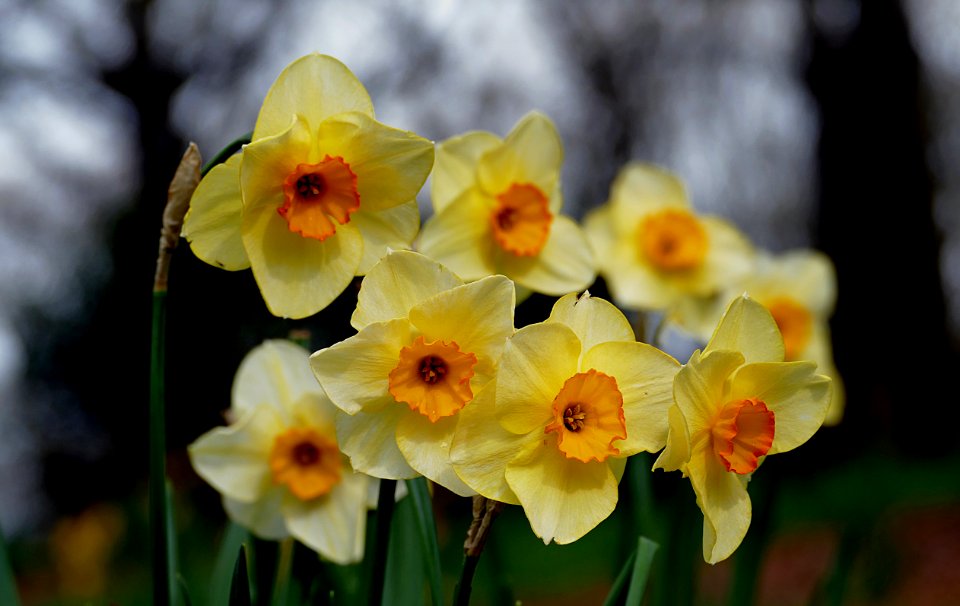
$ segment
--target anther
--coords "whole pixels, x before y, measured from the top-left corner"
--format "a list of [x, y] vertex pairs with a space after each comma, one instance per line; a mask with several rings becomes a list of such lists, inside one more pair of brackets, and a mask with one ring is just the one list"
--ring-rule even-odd
[[565, 409], [563, 420], [565, 426], [569, 431], [578, 432], [585, 425], [584, 420], [586, 416], [582, 410], [580, 404], [575, 404]]
[[421, 359], [419, 365], [419, 372], [423, 381], [431, 385], [436, 383], [442, 379], [448, 371], [447, 365], [443, 359], [439, 357], [430, 355]]
[[311, 173], [301, 176], [296, 182], [296, 192], [302, 197], [307, 198], [311, 198], [319, 196], [324, 192], [326, 186], [323, 177], [318, 174]]
[[319, 449], [312, 442], [301, 442], [294, 447], [292, 455], [297, 464], [305, 467], [315, 464], [319, 461], [321, 453]]

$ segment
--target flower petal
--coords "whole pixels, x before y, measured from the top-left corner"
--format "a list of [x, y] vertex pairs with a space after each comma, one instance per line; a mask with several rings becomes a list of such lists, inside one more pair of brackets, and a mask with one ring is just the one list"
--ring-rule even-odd
[[357, 272], [358, 276], [367, 274], [375, 264], [391, 250], [409, 249], [420, 227], [419, 207], [415, 199], [406, 203], [378, 212], [358, 212], [351, 216], [351, 220], [360, 232], [364, 242], [363, 253]]
[[311, 159], [312, 140], [308, 125], [302, 117], [290, 115], [287, 119], [285, 129], [275, 135], [254, 141], [243, 148], [240, 166], [240, 185], [243, 198], [244, 212], [265, 207], [275, 210], [285, 202], [283, 184], [300, 163], [319, 162], [320, 158]]
[[496, 273], [493, 261], [493, 249], [496, 245], [491, 232], [490, 216], [493, 210], [492, 199], [484, 195], [476, 188], [471, 188], [462, 194], [442, 210], [427, 220], [421, 231], [418, 247], [419, 251], [447, 266], [464, 280], [471, 281]]
[[357, 307], [351, 319], [351, 325], [359, 330], [369, 324], [407, 317], [413, 306], [441, 292], [464, 284], [455, 274], [429, 257], [418, 253], [406, 251], [396, 251], [389, 254], [370, 270], [364, 279], [359, 293]]
[[197, 473], [220, 493], [235, 500], [250, 502], [261, 499], [272, 485], [272, 477], [269, 465], [269, 455], [275, 436], [283, 430], [283, 424], [273, 407], [261, 406], [250, 411], [234, 424], [228, 427], [218, 427], [204, 434], [187, 448], [191, 462]]
[[484, 190], [492, 196], [506, 191], [513, 183], [529, 183], [535, 185], [545, 194], [553, 192], [558, 181], [563, 158], [563, 149], [559, 134], [550, 119], [542, 113], [530, 112], [519, 121], [505, 139], [502, 146], [489, 151], [482, 156], [478, 168], [479, 181]]
[[668, 424], [669, 428], [665, 447], [653, 465], [653, 469], [662, 469], [666, 471], [675, 471], [683, 468], [690, 459], [691, 451], [691, 442], [684, 417], [678, 406], [674, 405], [668, 409]]
[[622, 395], [627, 437], [614, 444], [620, 451], [620, 456], [626, 457], [641, 451], [655, 452], [664, 447], [667, 437], [667, 411], [673, 403], [673, 391], [674, 379], [681, 365], [670, 356], [647, 344], [635, 342], [606, 342], [593, 347], [583, 356], [582, 369], [592, 368], [614, 377]]
[[413, 478], [419, 475], [406, 461], [397, 444], [396, 431], [400, 418], [405, 414], [419, 414], [410, 411], [405, 405], [394, 402], [392, 406], [386, 406], [372, 413], [360, 412], [353, 415], [342, 414], [337, 416], [337, 435], [341, 451], [348, 456], [354, 469], [378, 478], [401, 479]]
[[415, 198], [429, 175], [434, 162], [434, 146], [432, 142], [413, 133], [389, 127], [362, 113], [351, 112], [330, 117], [320, 125], [317, 144], [320, 153], [343, 159], [357, 176], [357, 188], [361, 201], [361, 209], [368, 211], [379, 211], [409, 202]]
[[292, 408], [305, 394], [323, 394], [309, 367], [309, 351], [289, 341], [279, 339], [266, 341], [249, 352], [242, 361], [236, 375], [232, 388], [232, 410], [239, 417], [258, 406], [265, 405], [272, 407], [284, 419], [289, 419]]
[[396, 434], [397, 445], [410, 466], [425, 477], [460, 496], [471, 496], [476, 493], [460, 479], [452, 467], [449, 453], [459, 415], [441, 418], [434, 422], [420, 414], [408, 414], [402, 416], [398, 424]]
[[501, 139], [492, 133], [481, 131], [471, 131], [444, 141], [437, 145], [435, 164], [431, 179], [431, 198], [434, 212], [439, 213], [466, 190], [475, 184], [477, 177], [477, 166], [482, 155], [502, 143]]
[[559, 544], [570, 543], [582, 537], [612, 513], [618, 500], [617, 481], [608, 464], [595, 462], [586, 463], [566, 457], [551, 443], [534, 447], [507, 465], [505, 473], [507, 482], [518, 498], [535, 534], [547, 544], [553, 541]]
[[496, 413], [501, 426], [514, 433], [523, 434], [546, 427], [553, 418], [553, 402], [567, 380], [577, 372], [577, 364], [580, 353], [580, 343], [573, 331], [565, 325], [554, 323], [541, 323], [528, 326], [516, 332], [508, 341], [502, 356], [497, 376], [496, 403]]
[[374, 111], [369, 95], [361, 83], [345, 65], [331, 57], [314, 53], [296, 60], [284, 69], [270, 88], [259, 113], [252, 137], [254, 141], [281, 132], [289, 126], [291, 115], [301, 114], [313, 128], [317, 128], [322, 121], [333, 115], [349, 111], [358, 111], [373, 117]]
[[366, 516], [365, 504], [368, 486], [374, 480], [363, 474], [346, 471], [331, 492], [314, 500], [302, 501], [294, 497], [285, 498], [282, 508], [287, 527], [291, 535], [332, 562], [342, 565], [359, 562], [363, 557]]
[[578, 297], [576, 293], [565, 295], [554, 304], [547, 322], [556, 322], [570, 327], [581, 341], [582, 355], [599, 343], [614, 341], [635, 342], [635, 335], [629, 322], [620, 310], [605, 300], [590, 296], [588, 291]]
[[697, 287], [688, 289], [702, 295], [714, 293], [727, 286], [743, 279], [752, 271], [755, 265], [755, 254], [749, 240], [734, 226], [721, 218], [709, 216], [702, 216], [698, 219], [706, 232], [709, 245]]
[[560, 296], [568, 293], [582, 290], [592, 284], [596, 276], [596, 268], [593, 254], [585, 235], [578, 225], [568, 217], [557, 215], [553, 219], [548, 238], [543, 248], [538, 255], [529, 257], [516, 256], [498, 249], [495, 252], [494, 261], [498, 272], [508, 276], [519, 284], [538, 292], [554, 296]]
[[286, 491], [284, 487], [271, 486], [263, 496], [255, 501], [247, 503], [226, 497], [223, 498], [223, 505], [229, 517], [234, 521], [250, 530], [258, 537], [269, 540], [279, 540], [287, 537], [288, 533], [285, 520], [281, 510]]
[[731, 302], [704, 351], [705, 354], [715, 350], [728, 350], [742, 353], [745, 363], [764, 362], [782, 362], [784, 357], [783, 339], [775, 322], [767, 309], [750, 297], [742, 296]]
[[639, 221], [644, 215], [666, 208], [689, 208], [689, 203], [683, 182], [673, 173], [655, 165], [632, 162], [620, 170], [611, 187], [612, 227], [618, 234], [633, 237]]
[[697, 501], [704, 515], [703, 538], [703, 555], [706, 562], [714, 564], [729, 557], [741, 543], [748, 529], [751, 518], [751, 503], [746, 488], [747, 477], [728, 472], [718, 458], [710, 452], [702, 451], [694, 453], [685, 470], [697, 496]]
[[372, 413], [384, 407], [391, 407], [398, 404], [388, 390], [390, 372], [397, 366], [401, 348], [410, 342], [411, 338], [409, 322], [404, 318], [385, 322], [380, 322], [368, 325], [357, 334], [332, 346], [316, 352], [310, 357], [310, 366], [316, 378], [334, 404], [348, 414], [353, 415], [363, 410]]
[[784, 363], [764, 363], [748, 364], [737, 371], [732, 380], [730, 395], [731, 400], [755, 398], [764, 402], [769, 410], [774, 413], [775, 424], [774, 439], [768, 455], [789, 451], [807, 441], [821, 426], [829, 407], [832, 392], [829, 378], [816, 374], [816, 364], [812, 362], [788, 362]]
[[701, 358], [699, 353], [695, 352], [688, 363], [681, 368], [674, 381], [674, 399], [684, 417], [691, 437], [710, 426], [719, 409], [724, 403], [724, 385], [726, 380], [743, 362], [743, 357], [739, 352], [722, 350], [708, 353]]
[[240, 153], [232, 155], [225, 163], [216, 166], [202, 179], [190, 201], [190, 207], [184, 219], [182, 234], [189, 242], [193, 253], [206, 263], [231, 271], [249, 268], [250, 264], [241, 238], [242, 198], [239, 179], [241, 157]]

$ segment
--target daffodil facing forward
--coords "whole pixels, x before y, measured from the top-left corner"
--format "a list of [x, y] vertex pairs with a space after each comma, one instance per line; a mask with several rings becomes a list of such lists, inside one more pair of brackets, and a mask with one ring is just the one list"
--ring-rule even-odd
[[374, 119], [372, 103], [364, 87], [346, 67], [331, 57], [313, 54], [295, 61], [283, 71], [268, 92], [258, 117], [250, 145], [205, 176], [192, 198], [183, 231], [196, 255], [207, 263], [230, 270], [251, 268], [268, 308], [275, 315], [296, 318], [309, 316], [324, 308], [345, 289], [355, 275], [364, 275], [389, 249], [408, 248], [419, 228], [419, 214], [415, 199], [433, 164], [433, 143], [418, 136], [383, 125]]
[[627, 457], [641, 451], [655, 452], [664, 446], [667, 434], [667, 410], [672, 402], [672, 384], [680, 365], [671, 357], [646, 344], [636, 342], [631, 327], [621, 312], [605, 300], [571, 294], [559, 299], [546, 322], [519, 329], [506, 345], [496, 379], [477, 395], [475, 403], [462, 411], [451, 450], [454, 469], [466, 484], [487, 498], [522, 506], [536, 535], [546, 542], [569, 543], [581, 537], [612, 513], [617, 501], [619, 483]]
[[341, 446], [355, 468], [381, 478], [401, 479], [422, 475], [463, 496], [474, 494], [453, 472], [449, 460], [449, 446], [460, 414], [473, 407], [474, 397], [492, 377], [507, 338], [513, 333], [514, 285], [504, 276], [493, 276], [465, 285], [456, 275], [434, 261], [414, 252], [399, 251], [389, 254], [364, 278], [351, 324], [360, 331], [356, 335], [312, 355], [311, 364], [317, 378], [334, 403], [348, 414], [338, 417], [337, 431]]
[[309, 369], [309, 352], [294, 344], [278, 340], [267, 342], [251, 351], [242, 362], [234, 383], [231, 415], [238, 418], [231, 426], [215, 429], [203, 435], [189, 447], [191, 461], [198, 474], [222, 493], [224, 506], [230, 517], [262, 538], [275, 539], [293, 536], [333, 562], [344, 564], [362, 559], [368, 492], [377, 488], [374, 480], [353, 470], [337, 446], [334, 416], [338, 412], [317, 384]]
[[690, 480], [704, 516], [703, 535], [703, 556], [708, 563], [715, 563], [729, 557], [742, 541], [751, 520], [751, 505], [746, 486], [752, 474], [767, 456], [791, 450], [807, 441], [822, 424], [830, 401], [830, 378], [816, 374], [816, 364], [812, 362], [784, 362], [784, 344], [774, 319], [762, 305], [747, 297], [740, 297], [731, 303], [702, 354], [696, 351], [677, 375], [674, 386], [675, 404], [669, 408], [669, 432], [666, 446], [653, 467], [669, 471], [678, 469]]
[[614, 300], [623, 307], [634, 309], [666, 309], [682, 298], [709, 296], [748, 271], [752, 263], [752, 250], [746, 239], [733, 227], [721, 219], [696, 214], [690, 206], [683, 184], [673, 174], [653, 166], [633, 162], [622, 169], [612, 186], [610, 201], [590, 214], [585, 221], [585, 227], [600, 264], [600, 271], [608, 283]]
[[559, 213], [561, 208], [560, 171], [563, 158], [562, 144], [554, 125], [545, 115], [534, 112], [524, 117], [503, 140], [489, 132], [474, 131], [449, 139], [437, 146], [437, 162], [432, 179], [431, 197], [435, 214], [424, 226], [419, 243], [419, 250], [449, 267], [467, 281], [495, 274], [505, 275], [526, 289], [557, 296], [585, 288], [593, 282], [596, 272], [592, 253], [580, 228], [575, 222]]

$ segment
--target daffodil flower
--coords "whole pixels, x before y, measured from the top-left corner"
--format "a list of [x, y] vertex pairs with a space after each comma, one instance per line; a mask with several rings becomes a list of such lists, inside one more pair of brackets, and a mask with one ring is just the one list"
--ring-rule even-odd
[[585, 288], [593, 282], [596, 272], [592, 252], [580, 227], [569, 218], [559, 214], [561, 208], [560, 171], [563, 158], [562, 144], [553, 123], [543, 114], [533, 112], [524, 117], [503, 140], [489, 132], [475, 131], [449, 139], [437, 146], [437, 162], [432, 179], [431, 196], [435, 215], [424, 224], [419, 243], [419, 251], [445, 264], [467, 281], [495, 274], [504, 274], [524, 289], [556, 296]]
[[401, 251], [390, 254], [372, 269], [363, 282], [351, 324], [360, 331], [354, 336], [312, 355], [312, 370], [332, 401], [348, 414], [338, 417], [337, 432], [341, 446], [355, 468], [381, 478], [401, 479], [422, 475], [463, 496], [474, 494], [451, 469], [448, 450], [460, 414], [474, 406], [474, 397], [492, 377], [507, 338], [513, 333], [514, 283], [502, 276], [491, 276], [466, 285], [457, 276], [433, 260], [417, 253]]
[[830, 403], [830, 378], [816, 374], [816, 364], [812, 362], [783, 362], [784, 345], [776, 324], [768, 311], [756, 301], [744, 296], [731, 303], [702, 354], [696, 351], [677, 375], [674, 386], [675, 404], [669, 408], [669, 432], [666, 446], [653, 467], [669, 471], [678, 469], [690, 480], [703, 516], [703, 559], [712, 564], [729, 557], [742, 541], [751, 520], [751, 505], [746, 485], [752, 474], [767, 456], [791, 450], [807, 441], [821, 425]]
[[456, 472], [466, 484], [487, 498], [522, 506], [535, 534], [545, 542], [569, 543], [578, 539], [610, 515], [616, 505], [620, 480], [627, 457], [641, 451], [655, 452], [664, 446], [667, 434], [667, 409], [672, 403], [672, 383], [680, 365], [673, 358], [646, 344], [636, 342], [628, 321], [613, 305], [601, 299], [572, 294], [560, 298], [547, 321], [519, 329], [506, 345], [495, 380], [478, 394], [475, 402], [461, 413], [450, 454]]
[[355, 275], [364, 275], [389, 249], [407, 249], [418, 231], [419, 213], [415, 199], [433, 164], [433, 143], [411, 133], [392, 128], [374, 120], [372, 103], [364, 87], [344, 65], [330, 57], [312, 53], [288, 65], [270, 89], [261, 108], [250, 143], [241, 152], [209, 172], [195, 192], [182, 230], [196, 255], [206, 262], [230, 271], [251, 268], [268, 308], [275, 315], [302, 319], [324, 308], [345, 289]]
[[623, 307], [635, 309], [665, 309], [683, 298], [709, 296], [751, 269], [752, 260], [751, 246], [735, 228], [719, 218], [698, 215], [691, 209], [683, 184], [673, 174], [653, 166], [633, 162], [623, 168], [613, 183], [610, 202], [587, 215], [585, 227], [600, 264], [600, 271], [609, 285], [614, 300]]
[[338, 412], [317, 384], [309, 369], [309, 352], [285, 340], [268, 341], [251, 351], [242, 362], [234, 381], [231, 414], [239, 420], [227, 427], [216, 428], [200, 437], [188, 449], [191, 461], [198, 474], [221, 493], [229, 517], [264, 539], [278, 539], [293, 536], [331, 561], [341, 564], [356, 562], [362, 558], [367, 505], [377, 500], [370, 493], [377, 489], [377, 482], [364, 474], [355, 472], [337, 446], [334, 417]]

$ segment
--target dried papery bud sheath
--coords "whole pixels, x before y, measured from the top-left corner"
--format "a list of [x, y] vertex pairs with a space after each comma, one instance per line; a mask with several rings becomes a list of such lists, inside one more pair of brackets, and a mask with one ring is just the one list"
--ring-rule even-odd
[[191, 142], [184, 153], [168, 188], [167, 202], [164, 210], [154, 284], [154, 291], [166, 291], [170, 260], [179, 240], [184, 218], [189, 207], [190, 200], [200, 181], [202, 160], [197, 144]]

